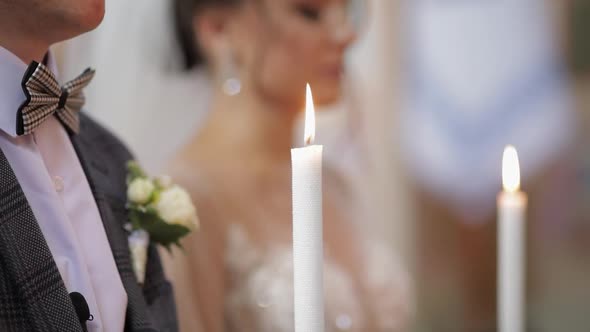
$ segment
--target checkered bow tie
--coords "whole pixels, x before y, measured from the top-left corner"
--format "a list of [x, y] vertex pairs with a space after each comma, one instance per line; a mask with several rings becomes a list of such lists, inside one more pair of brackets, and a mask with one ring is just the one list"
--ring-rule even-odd
[[87, 69], [78, 77], [60, 87], [53, 73], [44, 65], [33, 61], [29, 66], [23, 78], [22, 84], [23, 90], [27, 98], [18, 110], [17, 123], [17, 135], [23, 135], [30, 134], [48, 118], [55, 114], [62, 123], [70, 130], [74, 133], [79, 133], [79, 113], [85, 101], [85, 98], [82, 90], [90, 83], [95, 73], [93, 69]]

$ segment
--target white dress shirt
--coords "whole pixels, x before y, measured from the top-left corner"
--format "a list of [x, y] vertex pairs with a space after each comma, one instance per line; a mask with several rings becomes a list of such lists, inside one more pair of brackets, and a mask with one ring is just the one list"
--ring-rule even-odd
[[[88, 331], [106, 331], [110, 332], [123, 331], [127, 304], [127, 296], [119, 275], [97, 206], [86, 177], [68, 134], [56, 117], [52, 117], [46, 121], [30, 135], [16, 136], [16, 117], [18, 109], [25, 99], [20, 82], [28, 66], [12, 53], [0, 46], [0, 148], [5, 155], [21, 186], [46, 240], [68, 291], [81, 293], [87, 301], [94, 320], [87, 323]], [[48, 67], [56, 74], [56, 67], [50, 55]]]

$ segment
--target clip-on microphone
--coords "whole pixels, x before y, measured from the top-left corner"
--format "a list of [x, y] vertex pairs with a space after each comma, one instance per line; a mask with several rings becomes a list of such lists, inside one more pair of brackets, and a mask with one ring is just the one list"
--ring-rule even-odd
[[88, 304], [86, 300], [83, 295], [78, 292], [73, 292], [69, 294], [77, 315], [82, 326], [84, 332], [88, 332], [86, 324], [87, 321], [92, 321], [93, 317], [90, 313]]

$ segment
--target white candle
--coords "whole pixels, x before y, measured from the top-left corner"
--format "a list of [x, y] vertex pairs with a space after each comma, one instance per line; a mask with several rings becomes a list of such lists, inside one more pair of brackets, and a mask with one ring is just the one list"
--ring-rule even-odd
[[517, 152], [514, 147], [508, 145], [504, 151], [502, 166], [503, 191], [498, 196], [498, 305], [499, 332], [524, 332], [525, 324], [524, 290], [525, 274], [524, 268], [525, 258], [525, 217], [527, 202], [527, 197], [520, 189], [520, 172]]
[[307, 84], [306, 98], [305, 147], [292, 149], [292, 192], [293, 214], [293, 246], [294, 280], [294, 314], [295, 332], [324, 332], [323, 265], [323, 231], [322, 208], [322, 145], [313, 145], [315, 133], [315, 119], [313, 102], [310, 88]]

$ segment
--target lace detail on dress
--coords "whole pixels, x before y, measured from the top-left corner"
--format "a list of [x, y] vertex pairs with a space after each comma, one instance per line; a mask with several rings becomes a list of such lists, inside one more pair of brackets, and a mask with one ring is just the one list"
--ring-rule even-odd
[[[233, 225], [229, 229], [226, 263], [230, 277], [225, 312], [226, 323], [229, 331], [284, 332], [293, 332], [293, 294], [292, 251], [289, 246], [278, 246], [274, 249], [263, 252], [252, 244], [241, 226]], [[367, 270], [367, 274], [373, 276], [375, 285], [368, 301], [362, 301], [361, 294], [356, 288], [351, 277], [347, 272], [326, 258], [324, 270], [326, 328], [326, 332], [347, 331], [366, 331], [368, 315], [362, 307], [362, 303], [375, 303], [379, 309], [369, 315], [375, 319], [374, 326], [378, 326], [380, 331], [398, 331], [401, 323], [407, 319], [407, 292], [400, 292], [399, 279], [389, 273], [383, 264]]]

